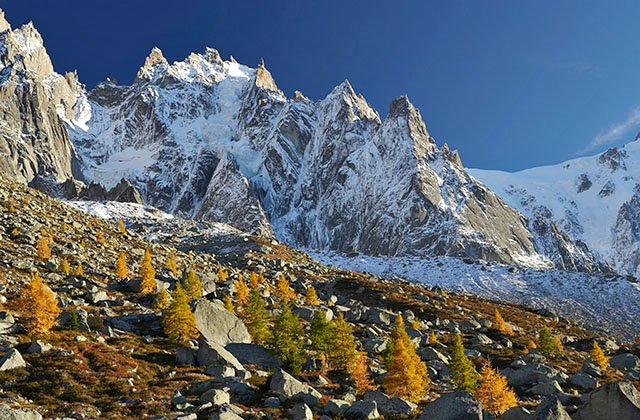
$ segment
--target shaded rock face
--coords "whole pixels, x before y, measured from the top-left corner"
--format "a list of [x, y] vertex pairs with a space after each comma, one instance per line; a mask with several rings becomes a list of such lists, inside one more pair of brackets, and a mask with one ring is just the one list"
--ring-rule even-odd
[[612, 382], [604, 385], [590, 394], [588, 402], [575, 413], [572, 417], [573, 420], [592, 420], [609, 418], [619, 420], [630, 420], [640, 418], [640, 394], [636, 388], [629, 382]]
[[631, 273], [636, 277], [640, 277], [640, 186], [636, 186], [635, 192], [631, 199], [623, 204], [619, 209], [615, 225], [613, 231], [613, 247], [618, 258], [620, 271], [624, 273]]
[[75, 74], [60, 75], [54, 72], [52, 64], [44, 47], [42, 38], [31, 23], [13, 30], [3, 17], [0, 27], [0, 101], [2, 105], [0, 114], [0, 169], [5, 175], [22, 182], [30, 182], [37, 174], [46, 175], [61, 181], [71, 177], [74, 152], [63, 119], [71, 119], [74, 112], [77, 94], [82, 90]]
[[470, 394], [464, 391], [459, 391], [444, 394], [428, 405], [419, 418], [421, 420], [471, 420], [475, 419], [479, 420], [483, 419], [483, 409], [481, 404]]

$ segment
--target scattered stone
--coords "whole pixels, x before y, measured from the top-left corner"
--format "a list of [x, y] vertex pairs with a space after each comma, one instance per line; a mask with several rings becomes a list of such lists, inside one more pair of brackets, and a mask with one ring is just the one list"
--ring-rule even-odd
[[289, 418], [292, 420], [313, 420], [313, 414], [311, 410], [307, 404], [303, 403], [298, 403], [292, 407], [289, 413]]
[[317, 400], [322, 396], [319, 392], [310, 386], [301, 382], [283, 370], [279, 368], [275, 370], [270, 383], [270, 390], [273, 392], [286, 399], [290, 399], [301, 400], [308, 403], [310, 401], [315, 405], [317, 404]]
[[349, 407], [345, 413], [345, 417], [351, 419], [359, 420], [374, 419], [381, 418], [377, 408], [377, 403], [374, 401], [365, 401], [361, 400], [356, 402]]
[[531, 414], [528, 410], [523, 407], [513, 407], [502, 414], [501, 420], [529, 420]]
[[640, 369], [640, 358], [633, 354], [627, 353], [621, 353], [610, 358], [609, 363], [613, 368], [624, 370], [636, 370]]
[[8, 334], [16, 332], [17, 328], [14, 317], [9, 313], [5, 311], [0, 311], [0, 334]]
[[281, 366], [281, 362], [274, 355], [261, 345], [248, 343], [230, 343], [225, 346], [225, 349], [235, 356], [243, 365], [245, 364], [258, 366], [261, 369], [268, 370], [277, 368]]
[[26, 367], [26, 363], [17, 349], [13, 348], [6, 352], [4, 356], [0, 360], [0, 371], [4, 371], [13, 369], [18, 368]]
[[228, 392], [224, 390], [220, 389], [210, 389], [202, 394], [199, 400], [200, 404], [211, 403], [215, 406], [221, 406], [225, 404], [230, 404], [230, 396]]
[[34, 410], [21, 408], [12, 408], [5, 404], [0, 404], [0, 419], [7, 420], [42, 420], [43, 416]]
[[482, 406], [472, 395], [465, 391], [455, 391], [457, 392], [446, 393], [442, 395], [426, 407], [419, 418], [419, 420], [483, 420], [483, 410]]
[[417, 405], [409, 401], [396, 397], [389, 396], [380, 391], [372, 391], [370, 390], [365, 392], [363, 399], [366, 401], [375, 401], [379, 412], [385, 417], [408, 416], [417, 408]]
[[233, 355], [233, 354], [226, 350], [223, 346], [216, 342], [209, 342], [208, 340], [200, 338], [199, 343], [199, 348], [197, 352], [197, 359], [198, 365], [203, 366], [217, 365], [226, 366], [231, 366], [235, 369], [240, 371], [245, 370], [243, 366]]
[[325, 406], [325, 411], [330, 415], [334, 417], [347, 411], [351, 404], [350, 402], [344, 400], [338, 399], [331, 399]]
[[560, 402], [556, 396], [545, 399], [532, 414], [529, 418], [529, 420], [571, 420], [571, 418]]
[[196, 366], [196, 352], [193, 348], [187, 347], [180, 347], [176, 352], [176, 366]]
[[40, 340], [36, 340], [27, 348], [26, 353], [33, 354], [43, 354], [48, 352], [52, 350], [53, 346]]
[[590, 391], [594, 389], [598, 386], [597, 380], [593, 377], [584, 372], [578, 372], [568, 377], [568, 383], [582, 390], [586, 391]]

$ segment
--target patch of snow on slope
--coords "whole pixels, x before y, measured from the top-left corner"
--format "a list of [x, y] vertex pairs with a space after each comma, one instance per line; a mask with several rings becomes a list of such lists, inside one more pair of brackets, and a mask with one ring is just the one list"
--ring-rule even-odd
[[437, 286], [452, 291], [480, 295], [488, 298], [522, 304], [530, 307], [554, 310], [559, 314], [579, 321], [589, 328], [607, 331], [626, 339], [633, 339], [640, 331], [640, 308], [637, 304], [640, 299], [640, 286], [622, 277], [609, 277], [570, 272], [521, 268], [514, 273], [512, 267], [493, 263], [480, 264], [467, 264], [457, 258], [439, 257], [376, 257], [360, 255], [353, 257], [325, 251], [305, 251], [322, 263], [355, 271], [366, 272], [388, 277], [397, 276], [431, 286]]
[[173, 215], [166, 213], [154, 208], [135, 203], [109, 202], [79, 201], [68, 201], [66, 203], [73, 207], [90, 215], [104, 219], [111, 220], [121, 220], [134, 218], [138, 218], [157, 221], [163, 221], [173, 219]]

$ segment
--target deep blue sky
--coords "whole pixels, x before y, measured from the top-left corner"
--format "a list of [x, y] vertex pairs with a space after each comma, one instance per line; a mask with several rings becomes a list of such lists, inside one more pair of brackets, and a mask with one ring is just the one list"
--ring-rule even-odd
[[0, 0], [0, 4], [14, 27], [32, 20], [41, 33], [58, 72], [77, 69], [81, 80], [90, 87], [109, 76], [128, 84], [152, 47], [159, 46], [170, 61], [181, 59], [208, 46], [217, 48], [225, 58], [232, 54], [238, 61], [254, 66], [262, 56], [280, 88], [290, 95], [295, 89], [314, 99], [320, 99], [346, 77], [384, 117], [391, 99], [405, 93], [420, 110], [430, 131], [440, 145], [447, 141], [451, 147], [459, 148], [464, 166], [512, 170], [558, 162], [583, 154], [592, 154], [633, 139], [640, 126], [640, 1], [617, 1], [616, 8], [606, 7], [609, 2], [576, 0], [522, 2], [506, 1], [301, 1], [129, 0]]

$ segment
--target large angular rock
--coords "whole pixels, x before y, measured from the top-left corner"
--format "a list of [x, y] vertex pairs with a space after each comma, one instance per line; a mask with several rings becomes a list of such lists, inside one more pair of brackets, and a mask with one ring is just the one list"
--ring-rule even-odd
[[310, 386], [301, 382], [283, 370], [279, 368], [275, 370], [270, 383], [270, 390], [286, 400], [292, 399], [295, 400], [301, 400], [307, 403], [312, 402], [312, 405], [317, 404], [317, 400], [322, 396], [319, 392]]
[[336, 416], [342, 413], [346, 412], [351, 405], [351, 403], [347, 401], [339, 399], [333, 399], [328, 401], [324, 408], [326, 413], [333, 416]]
[[590, 394], [587, 403], [576, 412], [572, 417], [573, 420], [593, 420], [606, 419], [625, 420], [640, 419], [640, 392], [629, 382], [611, 382], [602, 386]]
[[529, 420], [531, 414], [528, 410], [523, 407], [513, 407], [502, 414], [501, 420]]
[[230, 396], [228, 392], [224, 390], [220, 389], [209, 389], [201, 395], [199, 400], [200, 404], [210, 403], [216, 406], [221, 406], [230, 403]]
[[313, 420], [313, 414], [310, 408], [307, 404], [303, 403], [298, 403], [290, 410], [289, 415], [290, 420]]
[[408, 416], [417, 408], [417, 405], [409, 401], [396, 397], [389, 396], [380, 391], [370, 391], [365, 392], [363, 399], [366, 401], [376, 401], [378, 412], [385, 417]]
[[472, 395], [464, 391], [456, 391], [458, 392], [447, 393], [442, 395], [426, 407], [419, 418], [421, 420], [483, 420], [483, 407]]
[[350, 406], [345, 413], [345, 417], [348, 419], [359, 420], [363, 420], [374, 419], [381, 418], [377, 408], [377, 403], [374, 401], [358, 401]]
[[251, 338], [247, 329], [243, 322], [232, 313], [226, 310], [221, 302], [217, 301], [209, 301], [204, 299], [200, 299], [195, 303], [194, 313], [197, 328], [205, 339], [211, 343], [217, 343], [223, 346], [229, 343], [251, 343]]
[[17, 324], [16, 324], [13, 316], [9, 313], [5, 311], [0, 311], [0, 334], [9, 334], [15, 332], [17, 328]]
[[224, 347], [232, 354], [243, 364], [255, 365], [265, 370], [274, 369], [281, 366], [281, 362], [263, 346], [257, 344], [243, 343], [229, 343]]
[[4, 356], [0, 360], [0, 371], [4, 371], [13, 369], [18, 368], [25, 367], [26, 363], [17, 349], [13, 348], [6, 352]]
[[204, 339], [200, 339], [199, 342], [200, 343], [196, 358], [197, 358], [198, 365], [203, 366], [217, 365], [222, 366], [230, 366], [237, 370], [243, 371], [244, 369], [243, 365], [227, 350], [223, 346], [216, 342], [210, 342]]
[[0, 404], [0, 419], [5, 420], [42, 420], [42, 415], [35, 410], [20, 408], [12, 408], [5, 404]]
[[556, 368], [542, 363], [530, 363], [517, 370], [513, 370], [509, 368], [502, 372], [507, 377], [509, 385], [514, 386], [532, 386], [541, 383], [550, 383], [556, 380], [560, 385], [566, 382], [568, 376]]
[[571, 420], [571, 418], [562, 405], [559, 400], [555, 397], [549, 397], [542, 402], [532, 414], [529, 418], [531, 420]]
[[614, 356], [610, 358], [609, 362], [610, 366], [618, 369], [627, 370], [636, 370], [640, 369], [640, 358], [633, 354], [627, 353], [623, 353]]
[[582, 390], [586, 391], [590, 391], [596, 388], [598, 384], [597, 380], [593, 377], [584, 372], [578, 372], [568, 377], [568, 383]]

